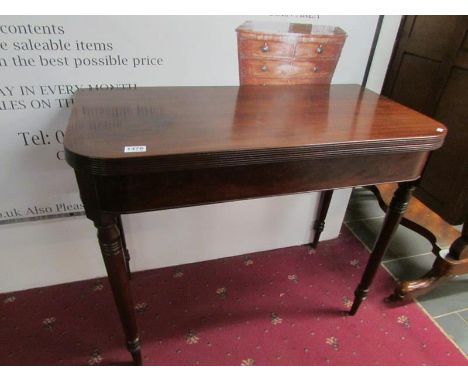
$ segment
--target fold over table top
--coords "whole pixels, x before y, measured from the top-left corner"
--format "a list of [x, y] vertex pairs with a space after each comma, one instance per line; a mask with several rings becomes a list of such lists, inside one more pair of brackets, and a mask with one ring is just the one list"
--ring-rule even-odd
[[173, 87], [152, 87], [132, 89], [94, 90], [79, 90], [75, 98], [64, 141], [67, 162], [76, 168], [82, 168], [96, 175], [126, 174], [130, 172], [151, 172], [197, 168], [245, 165], [313, 158], [435, 150], [442, 145], [446, 132], [445, 127], [432, 119], [357, 85], [297, 85], [293, 86]]

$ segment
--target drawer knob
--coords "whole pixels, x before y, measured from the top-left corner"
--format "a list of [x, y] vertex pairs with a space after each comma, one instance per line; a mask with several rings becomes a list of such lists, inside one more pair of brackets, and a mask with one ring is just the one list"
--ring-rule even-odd
[[268, 66], [264, 65], [261, 67], [261, 71], [264, 72], [266, 72], [268, 68], [266, 67]]
[[269, 47], [267, 43], [265, 42], [263, 46], [262, 45], [261, 50], [263, 53], [267, 53], [269, 51]]
[[321, 44], [317, 47], [316, 52], [317, 54], [321, 54], [323, 51], [323, 44]]
[[318, 72], [319, 70], [320, 69], [316, 66], [314, 66], [312, 70], [314, 72]]

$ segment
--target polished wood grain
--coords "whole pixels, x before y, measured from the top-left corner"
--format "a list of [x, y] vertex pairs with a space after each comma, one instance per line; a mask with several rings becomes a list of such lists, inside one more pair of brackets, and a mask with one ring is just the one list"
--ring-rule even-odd
[[273, 41], [261, 39], [248, 39], [242, 34], [238, 41], [239, 55], [240, 58], [251, 58], [273, 60], [292, 59], [293, 57], [297, 61], [307, 60], [312, 58], [329, 60], [334, 61], [339, 58], [343, 44], [341, 40], [335, 44], [326, 39], [317, 40], [308, 43], [292, 41], [284, 42]]
[[109, 212], [133, 212], [157, 210], [278, 195], [351, 187], [390, 181], [414, 180], [418, 178], [427, 160], [427, 152], [421, 151], [412, 153], [377, 155], [366, 155], [348, 156], [331, 159], [318, 159], [286, 160], [276, 163], [179, 170], [155, 173], [100, 177], [95, 180], [95, 189], [99, 196], [100, 209]]
[[[143, 88], [127, 90], [78, 91], [66, 133], [64, 146], [68, 163], [87, 167], [92, 173], [104, 175], [177, 169], [219, 167], [266, 163], [305, 158], [311, 159], [364, 154], [377, 154], [431, 150], [441, 147], [446, 131], [442, 124], [356, 85], [248, 87], [203, 87]], [[145, 153], [124, 153], [125, 146], [146, 145]]]
[[305, 80], [314, 78], [316, 79], [323, 78], [325, 82], [321, 83], [326, 84], [330, 82], [335, 65], [334, 61], [328, 61], [312, 60], [309, 62], [296, 62], [292, 63], [283, 61], [274, 61], [247, 59], [243, 60], [244, 70], [247, 75], [250, 75], [262, 80], [265, 85], [264, 79], [303, 79]]
[[238, 46], [240, 57], [267, 59], [275, 59], [292, 58], [294, 55], [294, 45], [283, 42], [273, 41], [266, 41], [258, 39], [238, 39]]
[[296, 60], [303, 59], [321, 59], [324, 61], [327, 59], [335, 62], [339, 59], [344, 43], [344, 39], [341, 39], [334, 43], [330, 40], [319, 42], [308, 43], [298, 42], [295, 47], [294, 56]]
[[[354, 85], [274, 86], [143, 88], [128, 90], [78, 91], [65, 136], [66, 161], [74, 168], [86, 215], [96, 225], [102, 254], [125, 335], [125, 343], [137, 365], [143, 362], [130, 287], [129, 258], [120, 216], [124, 214], [251, 198], [397, 181], [401, 184], [358, 288], [352, 315], [366, 297], [376, 270], [401, 217], [414, 181], [420, 177], [430, 152], [442, 145], [446, 131], [441, 124], [383, 97]], [[145, 146], [147, 151], [139, 153], [124, 153], [125, 146]]]

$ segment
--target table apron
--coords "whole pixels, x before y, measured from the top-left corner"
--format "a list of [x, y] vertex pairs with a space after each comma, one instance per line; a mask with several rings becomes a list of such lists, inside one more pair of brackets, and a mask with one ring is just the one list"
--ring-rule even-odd
[[78, 177], [81, 195], [86, 208], [113, 213], [131, 213], [206, 204], [261, 197], [358, 186], [364, 185], [414, 180], [420, 177], [428, 156], [428, 151], [406, 153], [352, 156], [332, 158], [300, 160], [285, 162], [230, 167], [184, 170], [120, 176], [100, 176], [86, 175]]

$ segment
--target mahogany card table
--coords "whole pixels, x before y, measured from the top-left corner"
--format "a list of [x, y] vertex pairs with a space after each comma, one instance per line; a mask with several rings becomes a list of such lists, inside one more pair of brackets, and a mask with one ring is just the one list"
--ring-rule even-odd
[[140, 343], [130, 285], [129, 257], [120, 215], [142, 212], [294, 193], [328, 190], [397, 181], [399, 186], [388, 209], [382, 228], [356, 291], [350, 314], [354, 315], [367, 293], [383, 256], [405, 210], [416, 182], [421, 175], [430, 152], [442, 146], [446, 133], [445, 127], [432, 119], [357, 85], [281, 85], [277, 86], [187, 87], [153, 87], [132, 89], [78, 90], [64, 140], [66, 160], [74, 169], [86, 216], [94, 222], [102, 254], [128, 348], [136, 364], [142, 364]]

